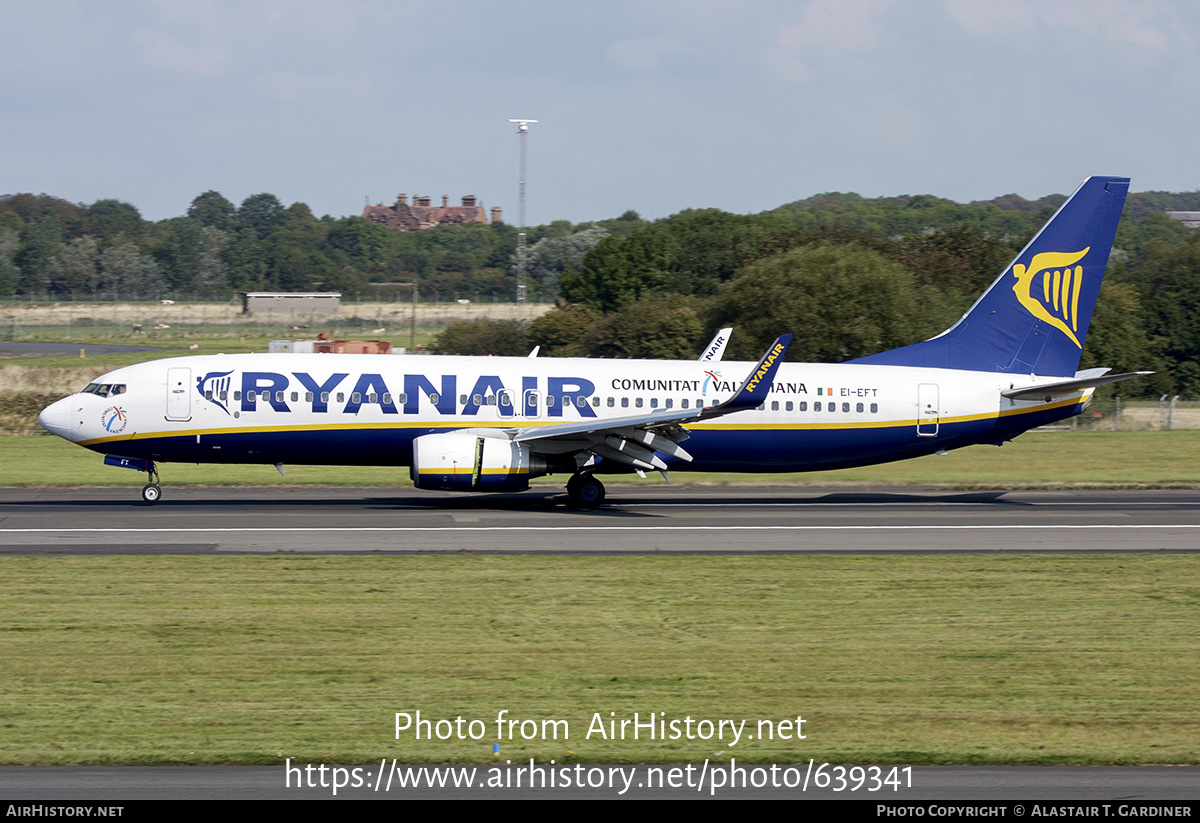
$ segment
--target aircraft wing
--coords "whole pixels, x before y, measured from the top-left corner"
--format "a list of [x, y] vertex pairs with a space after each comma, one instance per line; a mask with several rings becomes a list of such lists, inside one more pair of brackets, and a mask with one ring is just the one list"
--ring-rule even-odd
[[1012, 399], [1029, 399], [1041, 397], [1048, 401], [1054, 397], [1069, 394], [1085, 389], [1147, 375], [1154, 372], [1143, 371], [1113, 375], [1106, 375], [1107, 369], [1094, 369], [1077, 373], [1075, 379], [1027, 387], [1014, 387], [1000, 392], [1002, 396]]
[[528, 443], [534, 451], [545, 453], [574, 454], [578, 467], [590, 466], [597, 456], [638, 469], [666, 470], [667, 466], [654, 452], [660, 452], [690, 462], [692, 457], [677, 444], [688, 438], [687, 424], [757, 407], [765, 401], [792, 336], [787, 334], [779, 337], [751, 371], [737, 394], [720, 404], [695, 410], [663, 409], [640, 415], [588, 420], [518, 429], [512, 436], [513, 441]]

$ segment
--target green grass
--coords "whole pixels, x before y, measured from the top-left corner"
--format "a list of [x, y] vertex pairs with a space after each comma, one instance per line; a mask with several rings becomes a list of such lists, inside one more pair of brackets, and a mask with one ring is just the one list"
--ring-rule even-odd
[[[1028, 433], [1003, 447], [975, 446], [936, 456], [864, 468], [799, 474], [725, 474], [673, 472], [675, 484], [809, 485], [814, 486], [849, 485], [857, 487], [911, 485], [939, 488], [1189, 487], [1200, 486], [1200, 431], [1080, 432]], [[128, 470], [102, 467], [102, 456], [48, 435], [31, 437], [0, 436], [0, 464], [4, 467], [3, 486], [141, 486], [145, 476]], [[401, 467], [332, 467], [286, 466], [284, 479], [270, 466], [242, 466], [162, 464], [163, 486], [230, 485], [408, 486], [408, 469]], [[663, 484], [657, 474], [641, 480], [631, 475], [605, 478], [606, 483], [628, 482], [639, 486]], [[564, 476], [536, 479], [535, 484], [563, 485]]]
[[[0, 557], [5, 594], [0, 643], [0, 764], [52, 764], [370, 762], [386, 757], [408, 762], [489, 761], [498, 711], [518, 720], [568, 720], [570, 740], [502, 742], [503, 759], [570, 762], [677, 762], [736, 757], [739, 762], [962, 763], [1087, 764], [1200, 763], [1200, 640], [1194, 620], [1200, 603], [1200, 567], [1188, 556], [796, 557], [458, 557]], [[583, 737], [594, 712], [623, 718], [663, 711], [668, 719], [780, 720], [804, 716], [806, 741], [608, 741]], [[415, 741], [408, 731], [395, 740], [393, 713], [420, 710], [424, 718], [481, 719], [490, 725], [483, 741]]]

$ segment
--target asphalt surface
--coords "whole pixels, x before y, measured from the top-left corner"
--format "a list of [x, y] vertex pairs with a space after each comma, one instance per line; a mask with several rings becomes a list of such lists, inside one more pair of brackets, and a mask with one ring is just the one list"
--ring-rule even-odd
[[212, 554], [248, 553], [407, 554], [441, 552], [591, 554], [962, 553], [1200, 552], [1200, 490], [1164, 491], [927, 492], [908, 490], [862, 492], [784, 488], [644, 488], [613, 485], [605, 505], [593, 512], [571, 509], [558, 489], [511, 495], [462, 495], [406, 489], [165, 488], [161, 502], [153, 506], [142, 503], [138, 489], [4, 490], [0, 494], [0, 552], [11, 554]]
[[[914, 767], [895, 776], [901, 783], [870, 791], [868, 781], [841, 784], [835, 779], [818, 788], [807, 763], [777, 769], [773, 776], [768, 767], [744, 766], [747, 786], [713, 786], [714, 763], [705, 772], [702, 764], [656, 767], [659, 771], [651, 775], [647, 766], [570, 766], [572, 782], [592, 782], [583, 788], [555, 786], [490, 788], [478, 785], [489, 779], [489, 769], [498, 768], [501, 775], [516, 772], [492, 763], [464, 767], [433, 767], [445, 777], [449, 768], [462, 776], [474, 770], [475, 785], [468, 787], [399, 787], [397, 783], [374, 785], [381, 763], [360, 765], [360, 786], [344, 786], [334, 793], [332, 763], [323, 774], [294, 763], [290, 776], [284, 766], [253, 767], [0, 767], [0, 797], [5, 803], [24, 800], [59, 801], [334, 799], [347, 800], [496, 799], [745, 799], [844, 800], [870, 803], [869, 813], [874, 813], [876, 803], [900, 804], [977, 801], [1023, 802], [1027, 816], [1068, 816], [1063, 811], [1035, 813], [1028, 802], [1110, 804], [1110, 811], [1081, 816], [1164, 816], [1128, 814], [1129, 809], [1178, 805], [1170, 801], [1190, 801], [1192, 819], [1200, 813], [1200, 767]], [[921, 817], [957, 817], [944, 811], [930, 813], [926, 806]], [[678, 769], [676, 786], [669, 785], [671, 768]], [[402, 763], [397, 769], [412, 774]], [[1004, 817], [1023, 816], [1009, 811]], [[729, 770], [727, 762], [715, 768]]]

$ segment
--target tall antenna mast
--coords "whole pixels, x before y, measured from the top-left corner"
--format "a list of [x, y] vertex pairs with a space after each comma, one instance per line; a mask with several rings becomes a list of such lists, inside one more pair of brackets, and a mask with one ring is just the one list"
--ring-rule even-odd
[[539, 122], [531, 119], [510, 119], [509, 122], [517, 124], [517, 132], [520, 138], [519, 208], [520, 214], [517, 254], [517, 289], [518, 319], [523, 326], [526, 322], [525, 250], [526, 246], [526, 196], [525, 192], [527, 168], [527, 154], [528, 124]]

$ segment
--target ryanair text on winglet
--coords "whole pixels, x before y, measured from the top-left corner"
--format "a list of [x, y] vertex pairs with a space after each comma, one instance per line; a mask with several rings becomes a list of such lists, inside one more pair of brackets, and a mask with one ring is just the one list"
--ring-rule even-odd
[[753, 393], [763, 376], [769, 372], [773, 363], [786, 348], [782, 343], [776, 343], [760, 367], [755, 373], [747, 382], [745, 387], [746, 391]]

